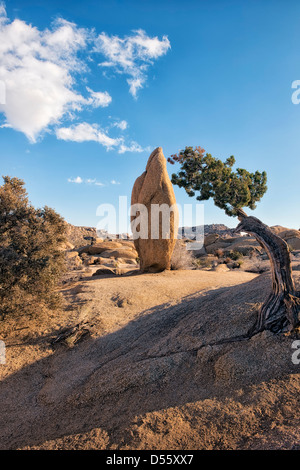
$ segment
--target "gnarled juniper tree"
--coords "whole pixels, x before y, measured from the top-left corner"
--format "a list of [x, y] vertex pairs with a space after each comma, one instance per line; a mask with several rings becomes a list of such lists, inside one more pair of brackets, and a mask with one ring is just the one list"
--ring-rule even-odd
[[203, 201], [212, 198], [216, 206], [224, 210], [228, 216], [237, 216], [240, 222], [235, 232], [246, 232], [253, 235], [268, 255], [271, 264], [272, 280], [272, 291], [260, 310], [255, 330], [256, 332], [268, 329], [274, 332], [279, 332], [299, 326], [300, 320], [299, 316], [300, 308], [300, 293], [296, 291], [292, 275], [290, 256], [287, 243], [258, 219], [245, 213], [242, 207], [247, 207], [253, 210], [267, 190], [267, 176], [265, 171], [252, 173], [238, 167], [234, 172], [235, 157], [231, 156], [224, 162], [207, 153], [200, 147], [187, 147], [178, 153], [168, 158], [169, 163], [173, 164], [178, 163], [181, 169], [172, 175], [172, 183], [184, 188], [190, 197], [196, 196], [196, 200]]

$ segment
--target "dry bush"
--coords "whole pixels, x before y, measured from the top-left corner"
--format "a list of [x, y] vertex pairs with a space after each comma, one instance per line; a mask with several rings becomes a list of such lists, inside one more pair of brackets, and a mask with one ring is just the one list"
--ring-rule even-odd
[[264, 260], [258, 255], [252, 255], [252, 256], [248, 258], [244, 258], [244, 261], [242, 266], [242, 270], [248, 272], [259, 274], [270, 271], [270, 265], [271, 267], [269, 260]]
[[192, 251], [193, 250], [187, 250], [186, 244], [181, 241], [182, 240], [177, 240], [175, 246], [172, 256], [171, 261], [171, 269], [174, 270], [186, 269], [190, 269], [193, 267], [194, 257]]
[[219, 258], [223, 258], [224, 256], [224, 250], [220, 248], [220, 249], [215, 250], [215, 255]]
[[202, 258], [195, 259], [193, 265], [198, 269], [211, 269], [213, 266], [213, 262], [210, 258], [206, 257], [200, 257]]

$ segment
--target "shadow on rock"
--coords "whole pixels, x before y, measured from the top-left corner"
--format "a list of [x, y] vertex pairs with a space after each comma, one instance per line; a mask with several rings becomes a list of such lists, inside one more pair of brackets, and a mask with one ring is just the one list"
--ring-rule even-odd
[[116, 332], [97, 338], [88, 337], [72, 348], [57, 347], [50, 356], [25, 367], [2, 382], [0, 388], [1, 418], [0, 449], [13, 449], [33, 446], [71, 434], [91, 432], [95, 428], [105, 430], [111, 439], [109, 445], [121, 446], [125, 432], [136, 417], [151, 412], [216, 397], [227, 399], [238, 389], [246, 389], [254, 384], [280, 378], [298, 371], [291, 362], [291, 339], [265, 332], [250, 338], [248, 334], [256, 320], [257, 303], [263, 301], [269, 290], [270, 280], [269, 275], [263, 275], [247, 283], [228, 288], [220, 288], [204, 294], [193, 295], [183, 299], [181, 303], [172, 307], [164, 305], [142, 312], [138, 318]]

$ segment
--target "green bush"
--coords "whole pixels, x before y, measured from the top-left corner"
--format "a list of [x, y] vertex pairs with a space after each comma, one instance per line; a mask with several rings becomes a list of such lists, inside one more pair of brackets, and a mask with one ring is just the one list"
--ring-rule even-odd
[[235, 251], [231, 251], [228, 253], [228, 257], [229, 257], [234, 261], [236, 261], [242, 258], [243, 258], [243, 254], [238, 251], [237, 251], [233, 250]]
[[29, 203], [23, 180], [6, 176], [3, 177], [4, 183], [0, 188], [0, 318], [4, 319], [8, 315], [18, 316], [27, 313], [36, 313], [45, 307], [55, 308], [59, 305], [60, 297], [56, 291], [59, 280], [65, 269], [65, 259], [62, 245], [65, 241], [65, 223], [61, 216], [50, 208], [36, 209]]

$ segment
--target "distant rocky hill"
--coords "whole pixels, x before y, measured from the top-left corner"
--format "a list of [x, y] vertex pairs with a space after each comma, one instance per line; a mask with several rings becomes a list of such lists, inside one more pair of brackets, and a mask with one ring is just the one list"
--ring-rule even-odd
[[[206, 236], [212, 234], [217, 234], [223, 237], [223, 238], [232, 237], [234, 234], [234, 228], [230, 228], [223, 224], [207, 224], [209, 225], [204, 225], [204, 235]], [[178, 231], [179, 235], [181, 235], [185, 238], [191, 239], [195, 239], [195, 235], [198, 230], [199, 234], [203, 228], [202, 226], [193, 226], [191, 227], [180, 227]]]
[[[215, 244], [215, 249], [224, 247], [220, 245], [221, 242], [226, 245], [229, 243], [237, 242], [239, 240], [244, 239], [243, 244], [251, 244], [251, 238], [256, 246], [256, 242], [254, 238], [248, 236], [246, 241], [240, 234], [234, 233], [235, 228], [230, 228], [223, 224], [208, 224], [204, 226], [205, 246], [210, 241], [211, 235], [217, 235], [213, 241], [214, 245], [217, 240], [217, 247]], [[103, 231], [99, 232], [95, 227], [75, 226], [71, 224], [67, 224], [67, 237], [69, 242], [76, 247], [87, 245], [91, 239], [101, 238], [106, 239], [125, 238], [124, 234], [116, 236]], [[295, 250], [300, 250], [300, 231], [276, 225], [276, 226], [269, 227], [281, 237]], [[192, 227], [180, 227], [178, 231], [179, 235], [186, 239], [195, 240], [197, 230], [201, 231], [204, 228], [200, 226], [194, 226]]]
[[86, 245], [88, 240], [92, 237], [92, 238], [96, 238], [97, 237], [96, 228], [91, 227], [79, 226], [75, 226], [71, 224], [67, 223], [66, 233], [68, 241], [76, 247], [79, 246]]
[[[97, 233], [96, 227], [79, 226], [75, 226], [71, 224], [67, 223], [67, 237], [69, 242], [76, 246], [84, 245], [92, 238], [119, 238], [104, 231]], [[204, 234], [206, 236], [210, 234], [217, 234], [223, 237], [223, 238], [232, 237], [233, 235], [234, 228], [230, 228], [223, 224], [210, 224], [208, 225], [204, 225]], [[184, 238], [193, 239], [195, 238], [195, 234], [197, 230], [203, 230], [201, 226], [195, 226], [191, 227], [180, 227], [178, 232], [180, 235], [183, 234]], [[124, 238], [123, 234], [121, 234], [120, 238]]]

